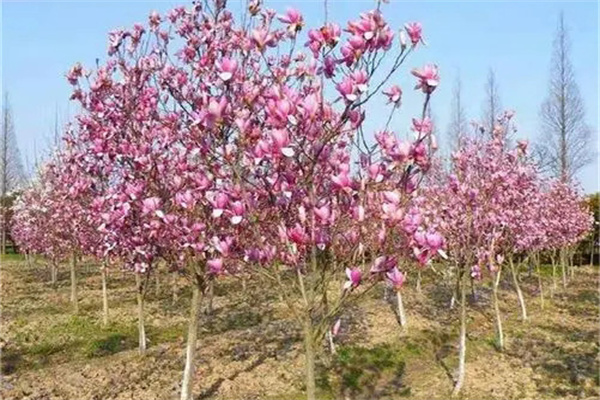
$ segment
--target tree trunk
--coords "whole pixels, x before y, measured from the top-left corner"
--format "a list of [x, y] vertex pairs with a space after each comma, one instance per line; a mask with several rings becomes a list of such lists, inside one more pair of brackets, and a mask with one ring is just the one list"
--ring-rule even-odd
[[417, 269], [417, 277], [416, 288], [417, 294], [421, 296], [422, 295], [421, 278], [421, 270], [419, 269]]
[[57, 267], [56, 262], [57, 261], [53, 260], [51, 262], [51, 283], [53, 287], [56, 287], [57, 281]]
[[553, 253], [551, 257], [552, 269], [552, 287], [551, 296], [553, 299], [554, 293], [557, 289], [556, 267], [556, 260], [554, 252]]
[[456, 299], [460, 297], [460, 278], [461, 280], [460, 272], [458, 272], [456, 283], [455, 291], [453, 293], [450, 303], [450, 309], [453, 309], [456, 302]]
[[403, 304], [401, 292], [402, 291], [398, 290], [396, 291], [397, 303], [397, 310], [400, 323], [401, 327], [402, 326], [405, 330], [407, 326], [406, 314], [405, 316], [405, 310]]
[[523, 321], [527, 321], [527, 314], [526, 307], [523, 295], [518, 282], [517, 276], [512, 255], [509, 259], [509, 263], [513, 279], [513, 283], [516, 291], [521, 309], [521, 316]]
[[336, 349], [335, 344], [333, 340], [333, 335], [330, 328], [330, 330], [327, 332], [327, 336], [330, 350], [331, 354], [336, 354]]
[[186, 350], [186, 358], [183, 376], [181, 394], [180, 400], [193, 400], [193, 395], [192, 391], [193, 387], [193, 380], [195, 372], [195, 367], [194, 362], [195, 358], [198, 328], [198, 322], [200, 318], [202, 297], [202, 291], [199, 282], [194, 282], [192, 289], [192, 296], [190, 308], [190, 315], [188, 323], [188, 330]]
[[159, 297], [160, 293], [160, 277], [158, 271], [155, 271], [155, 296], [158, 297]]
[[70, 267], [71, 285], [71, 294], [70, 299], [73, 306], [73, 310], [76, 315], [78, 312], [77, 286], [76, 272], [77, 258], [75, 251], [72, 256]]
[[306, 310], [307, 316], [304, 325], [305, 362], [306, 360], [306, 396], [307, 400], [316, 400], [316, 392], [315, 369], [315, 347], [312, 327], [310, 319], [309, 310]]
[[173, 272], [171, 277], [172, 293], [172, 304], [174, 304], [177, 302], [178, 298], [177, 278], [177, 273], [175, 272]]
[[213, 314], [213, 308], [214, 288], [214, 279], [210, 279], [208, 286], [207, 300], [207, 304], [205, 312], [208, 316]]
[[569, 269], [570, 275], [569, 273], [569, 278], [571, 281], [574, 277], [575, 266], [574, 264], [575, 250], [571, 250], [569, 258]]
[[564, 249], [560, 249], [560, 259], [562, 275], [563, 288], [566, 289], [567, 284], [566, 267], [566, 255]]
[[538, 278], [538, 284], [540, 295], [540, 303], [541, 309], [544, 309], [544, 300], [543, 287], [542, 280], [540, 263], [539, 254], [535, 255], [536, 271]]
[[460, 293], [460, 324], [459, 351], [459, 363], [456, 382], [451, 396], [457, 396], [463, 385], [465, 377], [466, 348], [466, 290], [463, 276], [464, 272], [459, 279]]
[[138, 332], [139, 352], [142, 356], [146, 351], [146, 337], [144, 319], [144, 295], [143, 280], [139, 273], [136, 273], [137, 300], [138, 312]]
[[492, 283], [493, 293], [493, 303], [496, 321], [496, 325], [497, 345], [499, 351], [504, 351], [504, 338], [503, 334], [502, 321], [499, 305], [497, 293], [499, 283], [501, 274], [501, 270], [500, 267], [496, 273], [496, 277]]
[[108, 325], [108, 315], [109, 313], [108, 308], [107, 285], [107, 269], [106, 260], [101, 267], [102, 283], [102, 288], [103, 310], [103, 325], [106, 326]]
[[[594, 262], [595, 244], [595, 236], [593, 232], [592, 234], [591, 245], [590, 254], [590, 258], [589, 267], [592, 267]], [[595, 233], [595, 229], [594, 227], [594, 231]]]

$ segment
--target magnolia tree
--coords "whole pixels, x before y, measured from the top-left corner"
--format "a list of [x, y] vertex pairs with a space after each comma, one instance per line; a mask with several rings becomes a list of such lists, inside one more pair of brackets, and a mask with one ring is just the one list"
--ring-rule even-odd
[[[424, 263], [441, 248], [441, 237], [422, 224], [412, 194], [429, 167], [429, 158], [436, 142], [424, 118], [429, 99], [439, 80], [435, 65], [413, 70], [424, 99], [423, 113], [414, 120], [415, 140], [399, 140], [387, 125], [400, 105], [402, 90], [392, 82], [406, 59], [421, 43], [421, 26], [411, 22], [397, 35], [385, 21], [379, 8], [350, 21], [344, 31], [333, 22], [308, 31], [307, 52], [297, 47], [304, 24], [302, 14], [291, 9], [281, 16], [252, 0], [243, 23], [236, 23], [224, 0], [173, 9], [165, 17], [152, 12], [146, 25], [135, 25], [131, 30], [111, 32], [107, 62], [91, 72], [76, 64], [67, 76], [74, 88], [73, 98], [79, 101], [83, 110], [77, 121], [78, 169], [108, 184], [93, 200], [93, 210], [102, 216], [101, 231], [106, 252], [123, 260], [137, 273], [147, 276], [160, 257], [188, 276], [193, 292], [181, 399], [190, 399], [200, 303], [211, 281], [224, 274], [246, 273], [275, 281], [304, 331], [307, 363], [307, 397], [315, 398], [314, 358], [316, 345], [339, 317], [343, 305], [366, 279], [372, 285], [386, 276], [399, 289], [404, 278], [396, 268], [416, 254]], [[390, 100], [390, 117], [376, 144], [368, 144], [363, 127], [369, 100], [385, 94]], [[328, 299], [330, 284], [345, 271], [349, 279], [332, 299]], [[383, 71], [382, 60], [391, 54], [391, 65]], [[423, 240], [423, 232], [429, 232], [431, 240]], [[358, 153], [358, 161], [353, 164], [352, 155]]]
[[52, 268], [52, 282], [56, 283], [56, 270], [58, 261], [70, 258], [71, 296], [74, 312], [78, 312], [77, 285], [76, 271], [78, 258], [82, 255], [87, 243], [93, 236], [92, 227], [89, 223], [88, 212], [86, 205], [77, 201], [75, 194], [81, 187], [89, 184], [84, 179], [74, 178], [69, 160], [65, 158], [64, 154], [56, 154], [53, 160], [44, 166], [36, 183], [25, 191], [16, 207], [15, 219], [18, 223], [14, 227], [16, 240], [24, 247], [45, 255], [51, 260]]
[[[523, 239], [534, 220], [528, 213], [528, 206], [538, 187], [537, 175], [534, 167], [526, 158], [526, 143], [520, 142], [514, 150], [507, 147], [505, 138], [511, 126], [512, 113], [505, 113], [499, 119], [492, 136], [482, 136], [462, 139], [460, 148], [453, 154], [449, 173], [440, 173], [423, 188], [421, 200], [428, 211], [427, 216], [444, 236], [451, 261], [456, 274], [456, 295], [460, 300], [460, 312], [459, 365], [454, 390], [457, 394], [464, 382], [466, 347], [466, 287], [468, 277], [476, 281], [488, 276], [492, 279], [493, 303], [496, 319], [498, 347], [503, 348], [502, 320], [498, 304], [497, 291], [504, 258], [512, 259], [514, 243]], [[523, 319], [526, 318], [525, 304], [518, 283], [512, 261], [511, 270], [521, 306]]]
[[543, 249], [551, 252], [551, 256], [553, 268], [553, 287], [556, 288], [556, 252], [559, 252], [559, 263], [561, 267], [563, 288], [567, 286], [567, 264], [572, 268], [572, 259], [569, 255], [578, 243], [585, 238], [593, 228], [593, 215], [585, 203], [583, 196], [574, 188], [567, 183], [557, 180], [549, 183], [545, 196], [546, 200], [543, 205], [546, 219], [546, 235], [540, 246]]

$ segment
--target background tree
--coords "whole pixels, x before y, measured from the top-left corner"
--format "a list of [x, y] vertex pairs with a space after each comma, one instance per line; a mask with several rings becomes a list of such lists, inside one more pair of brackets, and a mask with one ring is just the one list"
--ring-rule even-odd
[[483, 105], [483, 111], [481, 123], [486, 132], [491, 133], [497, 123], [497, 116], [501, 113], [502, 109], [498, 85], [495, 72], [492, 68], [490, 68], [485, 86], [485, 97]]
[[467, 132], [468, 126], [462, 98], [462, 85], [460, 75], [457, 75], [454, 85], [453, 90], [451, 104], [451, 112], [450, 121], [447, 132], [447, 139], [448, 149], [451, 151], [455, 151], [459, 146], [459, 138]]
[[8, 233], [8, 210], [9, 206], [7, 203], [9, 194], [20, 186], [24, 181], [24, 170], [19, 151], [16, 139], [12, 114], [7, 93], [5, 93], [2, 111], [0, 146], [0, 228], [0, 249], [2, 254], [6, 253], [6, 245]]
[[577, 172], [592, 161], [594, 153], [590, 145], [591, 137], [591, 128], [586, 124], [584, 105], [575, 77], [574, 71], [570, 58], [570, 41], [568, 30], [565, 26], [563, 14], [561, 12], [553, 47], [548, 94], [540, 110], [541, 127], [536, 150], [542, 167], [553, 176], [565, 180], [571, 180]]

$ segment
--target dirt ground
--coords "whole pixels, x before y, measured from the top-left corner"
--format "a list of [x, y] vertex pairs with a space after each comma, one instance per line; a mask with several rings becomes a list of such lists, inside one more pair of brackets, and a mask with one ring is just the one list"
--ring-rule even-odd
[[[109, 279], [110, 325], [103, 328], [101, 321], [101, 282], [97, 267], [89, 265], [79, 271], [80, 310], [77, 316], [71, 315], [68, 267], [61, 266], [57, 288], [49, 284], [49, 272], [41, 260], [31, 269], [20, 259], [3, 260], [1, 271], [1, 321], [2, 375], [0, 379], [0, 398], [37, 400], [108, 399], [177, 399], [183, 365], [187, 312], [190, 295], [182, 279], [177, 301], [173, 303], [170, 278], [166, 273], [160, 276], [158, 287], [152, 279], [147, 294], [146, 319], [149, 347], [146, 356], [138, 355], [134, 278], [119, 271], [111, 272]], [[588, 399], [600, 397], [599, 378], [598, 333], [599, 325], [598, 268], [579, 267], [565, 290], [559, 286], [550, 299], [551, 278], [545, 268], [545, 308], [541, 310], [536, 276], [521, 275], [530, 318], [527, 322], [520, 321], [517, 301], [509, 282], [502, 282], [501, 305], [505, 325], [506, 349], [502, 354], [494, 348], [494, 328], [489, 289], [483, 285], [470, 300], [468, 313], [467, 374], [462, 399]], [[319, 399], [446, 399], [450, 397], [454, 369], [457, 364], [458, 311], [449, 309], [452, 288], [432, 284], [433, 274], [424, 273], [423, 294], [417, 294], [411, 281], [403, 294], [409, 325], [404, 332], [400, 329], [391, 305], [384, 301], [383, 289], [375, 290], [343, 315], [341, 334], [336, 338], [337, 354], [330, 356], [324, 344], [318, 367]], [[302, 399], [304, 366], [299, 331], [277, 299], [277, 294], [267, 289], [251, 291], [253, 298], [244, 297], [239, 281], [230, 279], [219, 283], [215, 290], [214, 313], [202, 317], [198, 344], [197, 371], [194, 388], [197, 399]]]

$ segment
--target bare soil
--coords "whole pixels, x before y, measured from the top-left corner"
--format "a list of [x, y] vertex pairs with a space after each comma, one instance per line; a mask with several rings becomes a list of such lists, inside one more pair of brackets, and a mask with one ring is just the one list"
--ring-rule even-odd
[[[149, 344], [147, 354], [141, 357], [137, 351], [137, 335], [135, 285], [134, 278], [118, 270], [109, 274], [110, 325], [103, 328], [100, 272], [95, 264], [83, 266], [79, 272], [79, 315], [71, 314], [68, 267], [61, 266], [58, 285], [54, 288], [49, 282], [50, 272], [41, 260], [31, 267], [17, 258], [2, 261], [0, 347], [2, 351], [0, 398], [37, 400], [106, 399], [177, 399], [179, 394], [190, 292], [181, 278], [177, 302], [172, 301], [171, 278], [166, 272], [160, 275], [158, 288], [153, 277], [147, 290], [146, 321]], [[566, 289], [560, 285], [551, 296], [551, 279], [546, 266], [544, 279], [546, 300], [544, 310], [540, 306], [536, 277], [523, 272], [521, 278], [530, 317], [528, 322], [520, 321], [517, 299], [509, 280], [501, 283], [500, 297], [506, 336], [506, 351], [495, 350], [493, 317], [489, 289], [484, 283], [476, 286], [475, 297], [471, 296], [468, 309], [467, 374], [462, 399], [590, 399], [599, 397], [599, 324], [598, 267], [577, 267]], [[377, 289], [343, 314], [341, 334], [335, 338], [337, 353], [331, 356], [324, 342], [318, 365], [319, 399], [449, 399], [457, 358], [458, 312], [449, 308], [452, 291], [450, 286], [434, 284], [435, 274], [425, 271], [423, 281], [423, 294], [417, 294], [410, 281], [403, 294], [409, 325], [404, 331], [399, 326], [391, 303], [384, 300], [384, 288]], [[203, 315], [200, 325], [194, 393], [197, 399], [302, 399], [304, 395], [304, 363], [300, 332], [271, 288], [249, 287], [245, 296], [240, 281], [230, 278], [216, 284], [213, 315]]]

